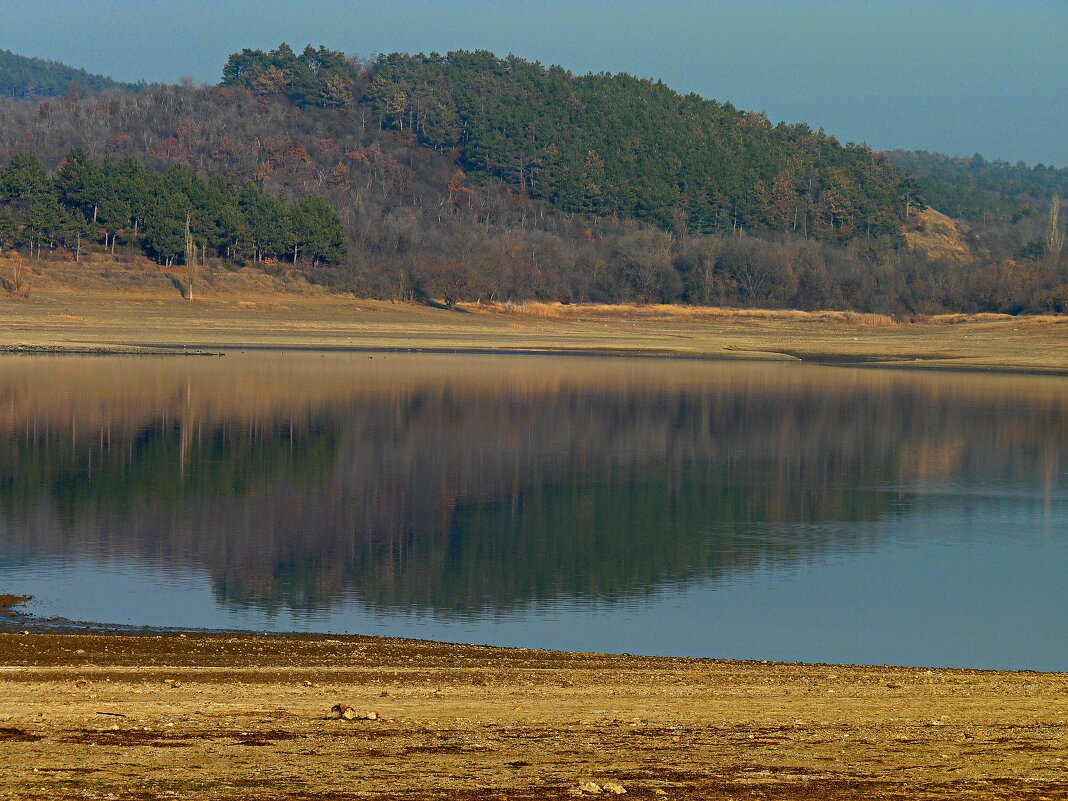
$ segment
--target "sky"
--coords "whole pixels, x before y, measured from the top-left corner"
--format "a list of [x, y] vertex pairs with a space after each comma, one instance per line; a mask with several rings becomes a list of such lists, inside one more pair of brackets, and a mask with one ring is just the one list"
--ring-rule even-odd
[[576, 72], [626, 72], [663, 81], [671, 87], [765, 113], [774, 121], [805, 122], [847, 141], [866, 142], [876, 149], [909, 148], [1068, 167], [1068, 1], [1018, 0], [1014, 3], [952, 0], [942, 2], [813, 0], [728, 2], [639, 2], [635, 0], [466, 0], [423, 2], [412, 0], [304, 0], [300, 2], [223, 0], [150, 3], [139, 0], [5, 0], [0, 48], [60, 61], [124, 80], [217, 82], [228, 54], [246, 47], [269, 49], [283, 40], [298, 49], [310, 42], [365, 58], [381, 53], [484, 49], [566, 67]]

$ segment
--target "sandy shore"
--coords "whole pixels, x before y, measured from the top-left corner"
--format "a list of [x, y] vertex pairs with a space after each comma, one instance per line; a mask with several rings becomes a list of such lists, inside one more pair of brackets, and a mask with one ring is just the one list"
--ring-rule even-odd
[[[1068, 797], [1068, 675], [910, 668], [819, 666], [557, 653], [370, 638], [205, 635], [125, 636], [11, 633], [0, 636], [0, 798], [275, 799], [550, 799], [577, 796], [581, 786], [622, 787], [630, 798], [721, 799], [1060, 799]], [[378, 720], [330, 720], [330, 707], [342, 701]]]
[[1068, 374], [1068, 318], [951, 317], [920, 323], [896, 323], [869, 315], [736, 312], [682, 308], [542, 307], [526, 312], [471, 305], [455, 310], [318, 295], [206, 295], [191, 303], [171, 293], [55, 288], [35, 291], [28, 299], [0, 299], [0, 350], [42, 352], [200, 352], [240, 348], [332, 349], [343, 350], [380, 349], [494, 352], [537, 352], [669, 355], [679, 357], [821, 361], [946, 368], [1014, 370]]

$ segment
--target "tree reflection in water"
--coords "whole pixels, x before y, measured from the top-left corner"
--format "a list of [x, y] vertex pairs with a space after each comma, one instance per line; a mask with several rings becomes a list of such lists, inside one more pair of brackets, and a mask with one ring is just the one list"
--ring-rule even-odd
[[267, 609], [320, 610], [346, 597], [389, 610], [427, 610], [446, 616], [512, 608], [533, 601], [635, 597], [669, 584], [728, 576], [770, 563], [786, 565], [871, 546], [872, 526], [848, 526], [901, 513], [927, 485], [1064, 499], [1068, 454], [1068, 408], [1063, 379], [840, 369], [771, 364], [672, 362], [632, 359], [292, 354], [231, 355], [222, 360], [98, 358], [13, 358], [0, 361], [0, 548], [38, 558], [79, 555], [136, 557], [154, 565], [201, 568], [211, 575], [221, 602]]

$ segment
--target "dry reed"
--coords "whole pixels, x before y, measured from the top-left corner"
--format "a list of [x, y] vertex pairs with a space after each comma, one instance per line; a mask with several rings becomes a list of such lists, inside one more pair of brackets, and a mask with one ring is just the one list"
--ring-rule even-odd
[[847, 311], [817, 311], [758, 309], [743, 309], [662, 304], [565, 304], [557, 302], [531, 302], [516, 303], [465, 304], [469, 309], [554, 320], [581, 319], [674, 319], [697, 320], [753, 320], [797, 322], [839, 323], [872, 327], [899, 325], [899, 321], [888, 315]]

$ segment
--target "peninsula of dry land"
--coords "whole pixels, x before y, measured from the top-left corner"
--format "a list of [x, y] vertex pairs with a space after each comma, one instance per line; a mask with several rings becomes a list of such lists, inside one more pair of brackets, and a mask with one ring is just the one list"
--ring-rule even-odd
[[768, 359], [956, 369], [991, 369], [1068, 374], [1068, 316], [949, 315], [905, 322], [879, 315], [839, 312], [752, 311], [672, 306], [593, 306], [550, 304], [463, 304], [453, 309], [350, 298], [313, 292], [278, 292], [261, 282], [198, 294], [193, 301], [185, 301], [171, 288], [113, 290], [58, 285], [35, 290], [26, 298], [0, 298], [0, 350], [60, 352], [192, 352], [250, 349], [390, 350], [610, 354], [736, 359]]

